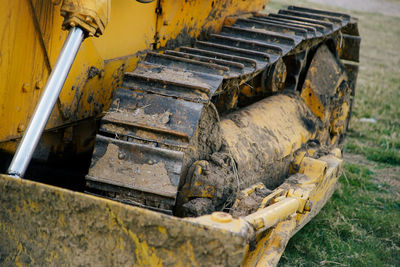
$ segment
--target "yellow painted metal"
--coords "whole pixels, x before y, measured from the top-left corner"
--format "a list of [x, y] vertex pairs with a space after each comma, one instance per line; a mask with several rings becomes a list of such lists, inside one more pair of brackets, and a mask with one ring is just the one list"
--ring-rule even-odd
[[245, 220], [249, 222], [255, 229], [257, 231], [262, 231], [271, 227], [282, 221], [287, 218], [291, 215], [297, 212], [300, 206], [300, 202], [298, 199], [290, 197], [285, 197], [280, 201], [245, 217]]
[[46, 266], [50, 265], [57, 266], [69, 265], [78, 266], [194, 266], [202, 265], [237, 266], [243, 257], [247, 238], [247, 228], [230, 229], [203, 224], [190, 220], [178, 218], [96, 197], [26, 180], [17, 179], [0, 174], [0, 190], [5, 193], [0, 194], [1, 207], [0, 212], [0, 247], [3, 256], [1, 260], [3, 265], [8, 266], [31, 265]]
[[[301, 203], [297, 212], [294, 216], [290, 216], [285, 219], [281, 220], [273, 227], [264, 232], [259, 233], [256, 243], [256, 247], [252, 250], [248, 250], [243, 262], [243, 266], [276, 266], [290, 238], [315, 216], [325, 204], [332, 194], [335, 188], [335, 185], [340, 175], [342, 167], [342, 163], [340, 149], [334, 149], [329, 155], [321, 157], [317, 160], [306, 157], [302, 165], [306, 165], [310, 176], [306, 175], [296, 175], [289, 177], [287, 181], [276, 189], [275, 188], [274, 192], [280, 191], [277, 195], [281, 195], [281, 191], [287, 192], [287, 197], [278, 197], [277, 201], [287, 201], [287, 199], [297, 199]], [[253, 221], [257, 220], [261, 222], [261, 217], [255, 215], [259, 212], [250, 215]], [[271, 218], [281, 216], [278, 211]], [[314, 179], [321, 176], [320, 180]], [[306, 166], [301, 167], [306, 170]], [[289, 210], [287, 214], [293, 210]], [[320, 168], [324, 166], [327, 168]]]
[[[268, 264], [276, 264], [289, 238], [315, 215], [331, 195], [341, 170], [340, 150], [317, 160], [302, 156], [297, 159], [301, 174], [289, 180], [274, 191], [271, 197], [261, 203], [261, 209], [247, 219], [220, 218], [215, 214], [192, 219], [181, 219], [99, 198], [30, 181], [0, 175], [0, 199], [3, 204], [0, 210], [0, 245], [8, 255], [5, 262], [14, 265], [30, 263], [39, 265], [58, 264], [88, 264], [121, 265], [129, 264], [156, 265], [220, 264], [225, 265], [254, 265], [258, 262]], [[49, 121], [47, 129], [70, 125], [84, 119], [97, 116], [108, 107], [114, 89], [120, 84], [123, 73], [134, 68], [142, 51], [152, 48], [157, 31], [160, 38], [158, 46], [166, 46], [169, 40], [177, 40], [186, 33], [190, 36], [199, 36], [201, 29], [218, 29], [226, 15], [259, 10], [267, 1], [238, 1], [226, 6], [229, 1], [162, 1], [163, 11], [158, 20], [155, 12], [157, 1], [145, 6], [134, 1], [112, 0], [111, 20], [102, 38], [85, 41], [74, 64], [55, 109]], [[3, 2], [0, 20], [0, 141], [14, 140], [22, 135], [61, 47], [66, 35], [61, 29], [60, 5], [53, 5], [51, 1], [29, 0], [17, 0]], [[278, 155], [282, 158], [299, 149], [304, 142], [315, 136], [299, 121], [294, 121], [282, 115], [282, 105], [289, 114], [299, 112], [289, 96], [278, 96], [269, 101], [270, 111], [248, 119], [261, 128], [278, 129], [274, 134], [280, 139], [270, 146], [276, 150], [264, 156]], [[232, 151], [234, 158], [250, 158], [239, 145], [239, 138], [247, 138], [251, 141], [251, 134], [227, 120], [221, 122], [225, 130], [224, 137], [231, 147], [237, 149]], [[209, 20], [212, 7], [220, 11], [219, 20]], [[10, 151], [14, 149], [9, 143], [1, 143], [0, 148]], [[255, 250], [248, 245], [250, 240], [256, 240]], [[307, 203], [312, 203], [311, 212], [306, 207]], [[281, 125], [292, 125], [290, 130]], [[238, 160], [238, 162], [251, 162], [251, 160]], [[276, 224], [275, 228], [265, 229]], [[297, 216], [291, 216], [296, 210]]]
[[[162, 1], [163, 11], [158, 20], [156, 15], [157, 1], [149, 4], [142, 4], [136, 1], [112, 0], [110, 20], [101, 38], [89, 38], [85, 40], [72, 67], [56, 106], [48, 122], [46, 131], [75, 124], [82, 120], [97, 117], [108, 108], [115, 88], [121, 84], [124, 72], [133, 70], [144, 51], [153, 48], [157, 29], [164, 38], [160, 44], [165, 46], [168, 40], [179, 39], [179, 33], [189, 30], [190, 36], [196, 37], [205, 29], [215, 30], [222, 26], [224, 16], [259, 10], [269, 1], [264, 0], [250, 1], [183, 1]], [[0, 60], [0, 130], [0, 150], [11, 152], [15, 150], [15, 141], [22, 136], [66, 37], [67, 33], [61, 29], [63, 18], [60, 14], [61, 1], [17, 0], [2, 2], [2, 12], [0, 12], [0, 45], [1, 55]], [[52, 140], [48, 140], [54, 146], [61, 146]]]
[[77, 26], [85, 30], [88, 35], [92, 37], [96, 35], [97, 37], [101, 35], [104, 31], [109, 21], [111, 4], [111, 0], [97, 0], [93, 1], [79, 0], [63, 0], [61, 8], [61, 15], [64, 17], [63, 28], [67, 29], [68, 28]]
[[[27, 180], [17, 179], [0, 174], [0, 185], [2, 209], [0, 209], [0, 246], [5, 257], [3, 263], [7, 265], [29, 264], [44, 265], [52, 264], [59, 265], [67, 264], [78, 265], [141, 265], [150, 266], [168, 265], [185, 266], [189, 265], [254, 266], [275, 266], [279, 259], [289, 239], [306, 223], [318, 213], [332, 193], [341, 170], [340, 150], [334, 150], [331, 154], [314, 161], [306, 159], [304, 164], [315, 163], [315, 170], [321, 170], [320, 165], [328, 164], [325, 174], [319, 182], [314, 179], [315, 175], [309, 176], [302, 174], [290, 176], [284, 184], [274, 190], [279, 192], [274, 203], [247, 217], [235, 219], [228, 214], [220, 213], [194, 218], [182, 219], [96, 197]], [[301, 211], [302, 205], [306, 206], [305, 198], [312, 203], [311, 211]]]
[[[247, 169], [251, 169], [251, 167], [259, 156], [247, 148], [254, 143], [266, 142], [265, 146], [261, 144], [259, 150], [262, 152], [265, 162], [271, 162], [280, 160], [291, 155], [310, 139], [314, 138], [316, 133], [308, 129], [298, 114], [305, 114], [308, 109], [301, 100], [285, 95], [277, 95], [265, 99], [254, 104], [244, 109], [249, 111], [240, 111], [241, 121], [246, 121], [246, 127], [241, 127], [228, 117], [221, 120], [221, 128], [223, 133], [223, 137], [229, 147], [233, 157], [238, 164], [243, 166], [238, 168]], [[266, 135], [274, 137], [266, 140]], [[312, 119], [311, 113], [308, 119]], [[267, 131], [262, 130], [267, 128]]]
[[[0, 138], [2, 142], [21, 137], [39, 98], [49, 74], [56, 60], [66, 36], [66, 32], [61, 30], [62, 18], [60, 14], [60, 5], [53, 5], [51, 1], [18, 0], [3, 2], [0, 17], [1, 48], [0, 73]], [[154, 14], [155, 4], [144, 5], [134, 1], [114, 0], [111, 17], [117, 18], [110, 22], [104, 36], [98, 39], [88, 39], [84, 41], [69, 75], [56, 107], [51, 116], [46, 128], [50, 129], [73, 123], [86, 118], [98, 115], [109, 106], [113, 91], [121, 82], [122, 75], [125, 70], [132, 70], [138, 60], [137, 53], [146, 49], [150, 49], [155, 33], [155, 27], [156, 15]], [[13, 146], [2, 143], [1, 149], [13, 150]]]
[[285, 220], [287, 221], [280, 222], [271, 232], [267, 241], [263, 252], [256, 263], [255, 266], [259, 267], [274, 266], [278, 263], [282, 253], [286, 245], [285, 241], [290, 239], [296, 226], [296, 220]]
[[210, 0], [190, 1], [184, 0], [161, 0], [162, 12], [158, 18], [157, 25], [159, 46], [164, 47], [169, 43], [174, 44], [178, 43], [188, 36], [193, 37], [197, 37], [204, 30], [212, 32], [218, 31], [221, 29], [224, 19], [229, 16], [237, 14], [241, 14], [253, 12], [257, 12], [264, 9], [269, 0], [238, 1], [226, 0], [218, 0], [220, 1]]
[[312, 183], [318, 183], [324, 176], [326, 172], [328, 164], [325, 162], [315, 159], [307, 157], [305, 157], [302, 162], [299, 172], [300, 173], [307, 175], [311, 180], [309, 181]]
[[[304, 84], [302, 92], [301, 91], [301, 96], [316, 116], [323, 120], [326, 116], [325, 111], [325, 107], [319, 97], [315, 94], [315, 90], [310, 82], [311, 81], [306, 80]], [[316, 71], [315, 69], [313, 70], [309, 70], [312, 71]]]
[[213, 218], [214, 214], [200, 217], [192, 220], [207, 225], [212, 226], [217, 229], [223, 229], [231, 231], [249, 231], [245, 229], [253, 229], [255, 236], [251, 240], [255, 241], [255, 247], [250, 249], [250, 245], [246, 247], [247, 251], [242, 263], [243, 266], [276, 266], [290, 238], [318, 213], [332, 194], [342, 169], [342, 163], [340, 149], [333, 149], [329, 155], [316, 159], [305, 157], [300, 164], [300, 173], [289, 177], [282, 185], [277, 188], [261, 202], [261, 207], [258, 211], [243, 218], [235, 219], [231, 219], [225, 222], [221, 222]]

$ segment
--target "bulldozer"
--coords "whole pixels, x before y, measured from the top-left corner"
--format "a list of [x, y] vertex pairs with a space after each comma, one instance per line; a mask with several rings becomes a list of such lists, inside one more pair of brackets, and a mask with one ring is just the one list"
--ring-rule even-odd
[[100, 266], [276, 266], [289, 239], [318, 213], [333, 193], [342, 169], [342, 150], [354, 100], [359, 59], [360, 39], [356, 19], [346, 14], [293, 5], [270, 14], [265, 11], [268, 0], [15, 0], [3, 1], [0, 16], [0, 265], [5, 266], [47, 265]]

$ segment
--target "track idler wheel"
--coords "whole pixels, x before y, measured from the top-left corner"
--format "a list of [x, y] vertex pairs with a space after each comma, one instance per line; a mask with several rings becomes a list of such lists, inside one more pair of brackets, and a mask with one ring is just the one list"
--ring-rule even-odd
[[348, 85], [348, 77], [345, 69], [334, 53], [329, 49], [327, 45], [322, 44], [315, 52], [308, 69], [300, 95], [310, 109], [319, 119], [322, 127], [318, 130], [321, 137], [321, 143], [327, 146], [335, 146], [340, 139], [340, 136], [344, 134], [345, 127], [349, 118], [351, 90]]

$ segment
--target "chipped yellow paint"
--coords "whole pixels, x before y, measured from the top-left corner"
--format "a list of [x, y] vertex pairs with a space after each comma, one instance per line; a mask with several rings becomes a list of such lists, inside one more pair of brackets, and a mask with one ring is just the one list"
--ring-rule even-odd
[[[193, 265], [199, 265], [199, 263], [195, 261], [194, 250], [193, 246], [189, 241], [185, 243], [180, 247], [180, 249], [183, 253], [181, 254], [183, 254], [190, 259], [191, 262], [193, 262]], [[184, 266], [184, 263], [182, 263], [182, 266]]]
[[289, 171], [291, 174], [295, 174], [298, 170], [300, 167], [300, 165], [306, 155], [306, 151], [302, 150], [300, 150], [295, 154], [294, 159], [291, 164], [290, 167]]
[[322, 120], [324, 120], [325, 116], [324, 114], [325, 110], [325, 108], [318, 96], [315, 93], [315, 89], [314, 91], [313, 86], [309, 80], [305, 80], [302, 91], [300, 96], [303, 98], [307, 105], [312, 111], [312, 112]]
[[241, 14], [260, 11], [270, 0], [237, 1], [225, 0], [216, 1], [210, 0], [199, 0], [195, 1], [179, 0], [171, 1], [163, 0], [161, 1], [162, 13], [158, 17], [157, 30], [159, 38], [159, 46], [162, 47], [166, 46], [169, 41], [178, 39], [186, 34], [191, 37], [198, 37], [202, 30], [207, 29], [215, 31], [219, 31], [226, 17], [235, 14]]
[[246, 247], [246, 253], [244, 258], [242, 262], [242, 266], [255, 266], [262, 256], [263, 251], [264, 251], [269, 239], [270, 239], [271, 234], [271, 230], [270, 230], [258, 235], [256, 242], [256, 248], [250, 251], [248, 244]]
[[339, 134], [343, 132], [346, 121], [349, 115], [350, 109], [350, 107], [348, 103], [346, 102], [344, 102], [341, 106], [336, 108], [333, 112], [332, 117], [333, 115], [333, 119], [331, 121], [331, 132], [334, 134]]
[[305, 157], [302, 163], [300, 168], [299, 173], [307, 175], [310, 179], [310, 183], [319, 183], [321, 179], [325, 176], [328, 165], [327, 163], [319, 160], [307, 157]]
[[241, 86], [240, 91], [240, 93], [248, 97], [254, 96], [253, 95], [253, 91], [252, 87], [248, 86], [250, 85], [244, 84], [246, 85]]
[[163, 235], [167, 235], [167, 232], [165, 228], [161, 226], [158, 226], [158, 228], [159, 232]]
[[137, 264], [141, 266], [162, 266], [162, 259], [158, 258], [154, 250], [154, 248], [150, 248], [147, 243], [146, 241], [140, 241], [139, 237], [134, 233], [133, 234], [132, 230], [127, 228], [122, 220], [110, 209], [109, 208], [109, 212], [111, 216], [115, 221], [115, 222], [123, 232], [129, 236], [136, 246], [135, 247], [135, 252], [134, 250], [137, 260]]
[[293, 231], [297, 223], [293, 220], [288, 220], [280, 223], [273, 229], [269, 239], [266, 244], [265, 248], [261, 257], [255, 266], [265, 267], [266, 266], [276, 266]]

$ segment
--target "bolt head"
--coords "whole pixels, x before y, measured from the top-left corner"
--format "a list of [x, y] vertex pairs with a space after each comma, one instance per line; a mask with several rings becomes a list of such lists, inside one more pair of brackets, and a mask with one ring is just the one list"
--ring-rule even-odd
[[214, 221], [220, 223], [228, 223], [232, 221], [233, 219], [231, 215], [227, 213], [223, 212], [214, 212], [213, 214], [212, 212], [211, 219]]
[[35, 89], [39, 90], [40, 89], [43, 87], [43, 83], [40, 79], [39, 81], [37, 81], [35, 85]]
[[20, 123], [17, 128], [17, 130], [20, 134], [21, 133], [25, 130], [25, 125], [21, 123]]
[[26, 93], [29, 92], [30, 88], [30, 85], [28, 83], [24, 83], [22, 87], [22, 92]]
[[122, 152], [121, 151], [118, 155], [118, 159], [122, 160], [126, 158], [126, 153]]

